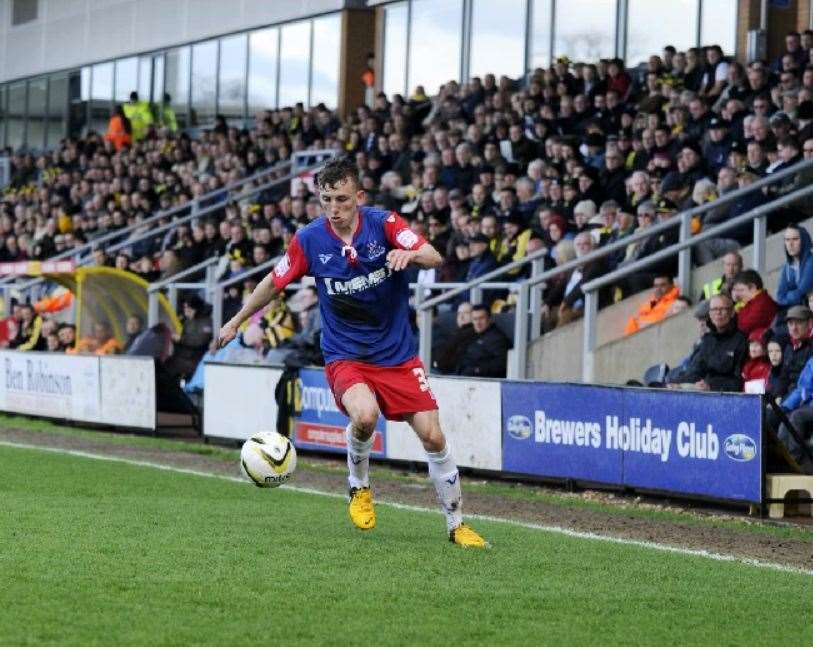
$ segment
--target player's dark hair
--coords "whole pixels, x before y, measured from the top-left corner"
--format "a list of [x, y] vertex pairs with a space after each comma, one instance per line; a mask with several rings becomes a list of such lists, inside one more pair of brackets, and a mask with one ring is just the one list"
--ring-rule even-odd
[[486, 305], [482, 304], [476, 304], [472, 306], [472, 312], [478, 311], [482, 311], [486, 313], [486, 314], [490, 316], [490, 311], [488, 307]]
[[329, 189], [334, 187], [342, 181], [349, 180], [359, 189], [360, 183], [357, 165], [350, 159], [345, 157], [332, 160], [326, 164], [322, 170], [317, 174], [316, 183], [319, 188]]

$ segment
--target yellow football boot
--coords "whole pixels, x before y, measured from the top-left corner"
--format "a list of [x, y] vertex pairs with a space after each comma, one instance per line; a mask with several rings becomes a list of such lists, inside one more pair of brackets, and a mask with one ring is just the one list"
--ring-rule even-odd
[[473, 529], [462, 522], [459, 526], [450, 531], [449, 536], [449, 541], [465, 548], [489, 548], [490, 544], [486, 541]]
[[371, 488], [367, 487], [350, 488], [350, 499], [348, 507], [349, 516], [353, 524], [358, 528], [362, 530], [369, 530], [375, 527], [376, 520]]

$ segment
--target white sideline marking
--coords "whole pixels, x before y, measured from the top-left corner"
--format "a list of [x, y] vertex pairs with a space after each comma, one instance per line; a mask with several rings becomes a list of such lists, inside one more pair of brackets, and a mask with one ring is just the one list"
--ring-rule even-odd
[[[698, 549], [691, 549], [667, 544], [624, 538], [565, 528], [478, 514], [468, 514], [466, 518], [510, 525], [580, 539], [598, 541], [642, 548], [664, 552], [710, 559], [715, 561], [736, 563], [775, 571], [813, 576], [813, 571], [792, 566], [750, 558]], [[41, 446], [0, 440], [0, 446], [48, 452], [110, 462], [114, 462], [184, 474], [234, 482], [249, 485], [249, 481], [243, 478], [217, 474], [155, 463], [81, 451]], [[346, 495], [303, 487], [288, 485], [284, 485], [279, 489], [331, 498], [346, 499]], [[401, 510], [441, 515], [440, 510], [392, 502], [376, 500], [377, 504]]]

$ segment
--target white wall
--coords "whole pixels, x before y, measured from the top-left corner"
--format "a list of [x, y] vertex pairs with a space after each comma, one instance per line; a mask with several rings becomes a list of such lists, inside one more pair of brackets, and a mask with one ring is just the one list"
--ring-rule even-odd
[[0, 0], [0, 81], [24, 77], [198, 40], [231, 32], [314, 15], [360, 5], [354, 0], [39, 0], [38, 19], [19, 26], [11, 27], [11, 0]]

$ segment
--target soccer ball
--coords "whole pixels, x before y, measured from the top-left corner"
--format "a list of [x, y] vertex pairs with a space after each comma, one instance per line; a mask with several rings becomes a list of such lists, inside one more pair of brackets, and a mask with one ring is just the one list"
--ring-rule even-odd
[[278, 487], [289, 480], [295, 469], [297, 460], [296, 451], [290, 440], [275, 431], [262, 431], [257, 433], [244, 443], [241, 450], [241, 467], [245, 475], [258, 487], [271, 488]]

